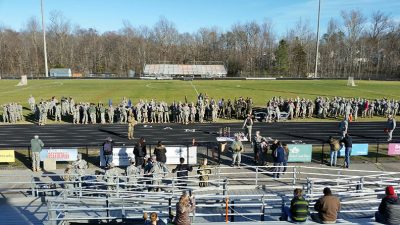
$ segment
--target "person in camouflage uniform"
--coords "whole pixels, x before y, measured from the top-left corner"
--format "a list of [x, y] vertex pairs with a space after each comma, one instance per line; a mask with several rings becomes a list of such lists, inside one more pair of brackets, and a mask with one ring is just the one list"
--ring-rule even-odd
[[98, 123], [96, 121], [96, 108], [94, 104], [90, 104], [89, 109], [90, 122], [93, 124], [94, 124]]
[[140, 170], [135, 164], [135, 159], [133, 158], [130, 159], [131, 164], [126, 169], [127, 183], [128, 181], [129, 185], [135, 185], [137, 184], [137, 180], [140, 175]]
[[[108, 168], [105, 173], [104, 178], [107, 183], [107, 187], [108, 191], [112, 191], [116, 190], [116, 186], [118, 182], [119, 184], [119, 173], [118, 168], [115, 167], [114, 163], [110, 163]], [[112, 193], [108, 194], [111, 195], [111, 194]]]
[[131, 140], [134, 138], [134, 127], [137, 123], [132, 112], [129, 113], [128, 122], [128, 139]]
[[155, 155], [153, 155], [151, 156], [152, 166], [148, 173], [148, 175], [152, 175], [152, 186], [151, 190], [157, 192], [161, 190], [160, 186], [162, 183], [162, 179], [168, 171], [165, 166], [158, 162]]
[[31, 94], [28, 100], [28, 104], [30, 105], [30, 109], [33, 114], [35, 111], [35, 99]]
[[202, 163], [198, 168], [197, 173], [199, 176], [199, 186], [202, 187], [207, 187], [209, 184], [208, 179], [209, 181], [209, 175], [211, 174], [211, 170], [207, 164], [208, 160], [205, 158]]
[[74, 124], [79, 124], [80, 122], [80, 105], [77, 104], [76, 106], [72, 107], [73, 123]]
[[106, 110], [103, 104], [101, 102], [99, 105], [100, 118], [101, 124], [105, 124], [106, 123], [105, 116]]
[[73, 175], [72, 174], [72, 165], [69, 165], [65, 168], [63, 176], [64, 183], [63, 185], [67, 192], [67, 194], [73, 194], [74, 186], [74, 182], [75, 180]]
[[76, 181], [77, 180], [86, 174], [86, 170], [88, 167], [88, 165], [86, 161], [82, 159], [82, 155], [80, 154], [77, 155], [77, 160], [74, 162], [73, 162], [72, 166], [74, 170], [74, 174], [75, 174], [79, 177], [76, 177]]
[[3, 123], [8, 123], [9, 121], [8, 110], [8, 106], [9, 105], [5, 104], [3, 106], [2, 104], [3, 111], [2, 115], [3, 119]]
[[56, 122], [61, 122], [61, 107], [60, 103], [56, 103], [55, 108], [55, 117], [54, 117]]

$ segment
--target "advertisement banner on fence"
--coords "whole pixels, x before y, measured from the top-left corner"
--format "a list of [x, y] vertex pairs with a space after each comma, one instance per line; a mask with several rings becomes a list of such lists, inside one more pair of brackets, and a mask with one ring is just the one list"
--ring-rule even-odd
[[400, 155], [400, 143], [390, 143], [388, 147], [388, 155]]
[[312, 154], [312, 145], [308, 144], [288, 144], [289, 151], [289, 155], [288, 162], [311, 162]]
[[[167, 146], [166, 148], [167, 152], [166, 153], [166, 157], [167, 159], [166, 164], [178, 164], [180, 163], [179, 160], [181, 157], [185, 158], [185, 163], [193, 164], [197, 164], [197, 148], [198, 147], [194, 146], [188, 148], [185, 146]], [[187, 162], [188, 158], [188, 152], [189, 154], [189, 162]]]
[[0, 150], [0, 162], [15, 162], [15, 154], [14, 150]]
[[[114, 147], [113, 150], [112, 163], [116, 166], [128, 166], [130, 165], [130, 161], [128, 161], [132, 158], [134, 158], [134, 154], [133, 152], [134, 148], [132, 147]], [[105, 161], [102, 149], [100, 151], [100, 166], [105, 166]]]
[[[352, 147], [351, 156], [367, 156], [368, 154], [368, 144], [353, 144]], [[345, 153], [345, 147], [343, 146], [339, 151], [338, 157], [344, 157]]]
[[67, 148], [69, 149], [42, 149], [42, 151], [40, 153], [40, 160], [43, 161], [48, 158], [50, 159], [54, 159], [56, 161], [76, 161], [77, 159], [78, 149], [76, 148], [70, 149], [72, 148]]
[[[166, 164], [179, 164], [179, 160], [181, 157], [185, 158], [185, 163], [187, 160], [187, 154], [189, 149], [189, 164], [197, 164], [197, 147], [195, 146], [187, 148], [186, 146], [169, 146], [165, 148], [167, 150], [166, 154], [167, 160]], [[112, 161], [115, 166], [126, 166], [130, 165], [129, 159], [135, 157], [133, 152], [135, 148], [131, 147], [113, 147], [113, 159]], [[105, 161], [102, 149], [100, 149], [100, 166], [105, 166]]]

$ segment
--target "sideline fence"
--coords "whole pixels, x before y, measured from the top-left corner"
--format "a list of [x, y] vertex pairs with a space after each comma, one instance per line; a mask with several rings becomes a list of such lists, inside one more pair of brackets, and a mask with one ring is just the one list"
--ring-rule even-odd
[[[197, 142], [195, 146], [197, 147], [197, 158], [198, 164], [200, 159], [207, 158], [211, 164], [226, 164], [227, 160], [230, 158], [232, 153], [227, 148], [222, 150], [219, 142]], [[368, 161], [373, 163], [396, 162], [400, 160], [400, 156], [394, 156], [388, 155], [388, 143], [376, 140], [368, 143], [368, 156], [353, 156], [351, 161]], [[101, 145], [71, 146], [66, 147], [54, 146], [46, 146], [46, 148], [61, 148], [66, 149], [73, 148], [77, 148], [80, 153], [83, 153], [83, 158], [89, 162], [99, 166], [99, 159], [97, 158], [100, 154]], [[324, 142], [319, 144], [312, 144], [312, 161], [323, 164], [327, 164], [329, 161], [329, 155], [330, 153], [329, 144]], [[16, 158], [23, 163], [26, 168], [31, 161], [30, 157], [31, 153], [30, 146], [11, 146], [9, 147], [2, 147], [0, 150], [6, 150], [14, 149], [16, 152]], [[253, 155], [253, 150], [251, 144], [245, 143], [245, 150], [244, 155]], [[193, 146], [192, 144], [184, 143], [175, 143], [167, 146], [184, 146], [189, 153], [189, 148]], [[157, 144], [153, 143], [147, 143], [147, 148], [149, 152], [153, 153], [154, 149]], [[265, 157], [267, 161], [272, 162], [271, 151], [268, 151]], [[7, 163], [0, 163], [0, 168], [13, 164]], [[121, 147], [132, 148], [135, 146], [116, 146], [114, 147]], [[342, 159], [338, 157], [338, 162], [342, 164]], [[187, 154], [186, 163], [189, 159], [189, 154]], [[25, 152], [25, 154], [19, 152]]]

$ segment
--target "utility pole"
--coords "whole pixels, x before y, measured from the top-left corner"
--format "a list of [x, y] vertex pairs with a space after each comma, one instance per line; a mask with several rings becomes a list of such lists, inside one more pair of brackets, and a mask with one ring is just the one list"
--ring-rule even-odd
[[44, 49], [44, 53], [45, 69], [45, 77], [48, 77], [48, 72], [47, 55], [46, 38], [45, 30], [44, 13], [43, 0], [41, 0], [41, 8], [42, 24], [43, 37]]
[[320, 12], [321, 0], [318, 0], [318, 12], [317, 29], [317, 34], [316, 47], [315, 62], [315, 66], [314, 77], [317, 77], [318, 73], [317, 75], [318, 69], [318, 61], [319, 45], [319, 36], [320, 20]]

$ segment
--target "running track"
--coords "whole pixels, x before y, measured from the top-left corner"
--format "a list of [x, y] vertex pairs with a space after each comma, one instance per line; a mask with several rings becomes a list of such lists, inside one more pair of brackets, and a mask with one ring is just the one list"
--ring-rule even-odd
[[[101, 144], [105, 138], [110, 136], [118, 145], [133, 145], [136, 141], [138, 137], [144, 137], [149, 144], [155, 144], [158, 140], [162, 140], [166, 144], [191, 144], [193, 137], [199, 142], [215, 142], [219, 129], [227, 126], [231, 127], [231, 133], [243, 131], [241, 128], [242, 124], [236, 123], [222, 124], [224, 123], [207, 123], [205, 124], [192, 124], [188, 125], [176, 124], [142, 124], [135, 126], [135, 140], [131, 141], [127, 139], [127, 125], [122, 124], [102, 125], [75, 125], [71, 124], [39, 126], [35, 125], [0, 125], [0, 149], [5, 149], [8, 147], [22, 147], [29, 146], [31, 138], [36, 134], [38, 134], [47, 147], [72, 147], [97, 146]], [[253, 127], [253, 134], [256, 130], [260, 131], [262, 136], [276, 138], [285, 142], [290, 142], [293, 140], [300, 140], [305, 143], [316, 144], [320, 144], [331, 135], [338, 135], [338, 122], [314, 122], [310, 123], [294, 122], [288, 123], [283, 122], [279, 123], [255, 123]], [[386, 142], [386, 135], [383, 131], [386, 122], [354, 122], [349, 124], [349, 132], [352, 136], [355, 143], [374, 143], [377, 141]], [[399, 134], [399, 130], [395, 130], [393, 137], [394, 141], [400, 142]]]

